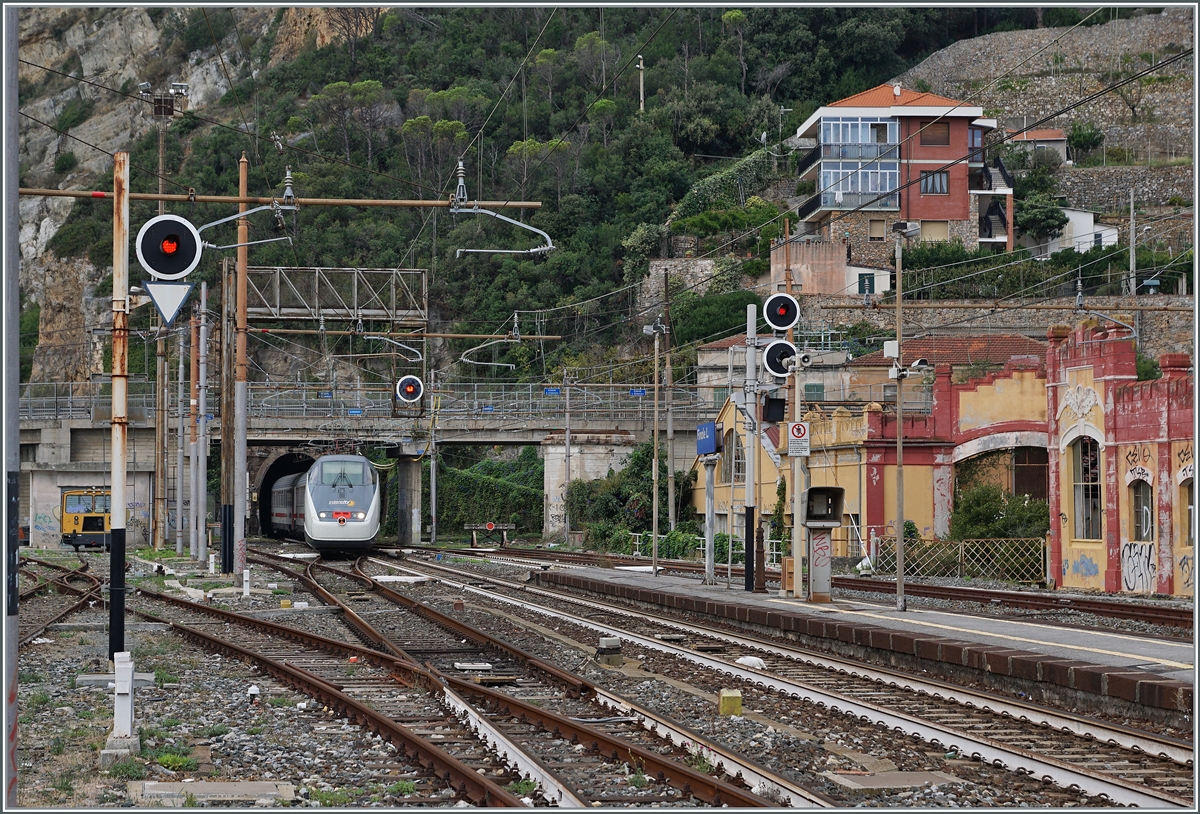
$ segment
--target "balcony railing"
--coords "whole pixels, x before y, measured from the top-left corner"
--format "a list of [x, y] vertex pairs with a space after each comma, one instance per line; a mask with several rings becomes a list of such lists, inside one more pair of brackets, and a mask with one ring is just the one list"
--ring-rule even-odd
[[819, 145], [822, 159], [832, 159], [879, 160], [897, 161], [899, 157], [899, 146], [894, 144], [864, 143], [832, 143]]
[[806, 171], [810, 168], [817, 162], [821, 155], [821, 147], [818, 145], [804, 155], [799, 161], [797, 168], [797, 177], [802, 177]]

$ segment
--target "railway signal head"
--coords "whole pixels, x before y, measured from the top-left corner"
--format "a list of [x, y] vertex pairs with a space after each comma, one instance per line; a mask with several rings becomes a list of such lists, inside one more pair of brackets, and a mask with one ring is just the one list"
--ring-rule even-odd
[[412, 375], [407, 375], [400, 379], [396, 386], [395, 391], [397, 399], [406, 404], [415, 404], [420, 402], [423, 392], [423, 384], [420, 378]]
[[796, 349], [793, 344], [784, 340], [777, 340], [770, 343], [763, 351], [762, 359], [765, 370], [773, 376], [783, 378], [792, 374], [792, 365], [788, 362], [796, 356]]
[[795, 326], [799, 319], [799, 303], [792, 295], [784, 293], [776, 293], [767, 298], [763, 306], [763, 316], [770, 327], [777, 332], [784, 332]]
[[150, 275], [161, 280], [177, 280], [187, 275], [198, 265], [202, 250], [202, 243], [198, 230], [190, 221], [176, 215], [156, 216], [145, 223], [138, 233], [135, 246], [138, 260]]

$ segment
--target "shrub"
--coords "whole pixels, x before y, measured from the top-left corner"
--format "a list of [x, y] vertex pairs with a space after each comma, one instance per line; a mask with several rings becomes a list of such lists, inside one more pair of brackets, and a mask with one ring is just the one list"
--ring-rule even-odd
[[94, 103], [91, 99], [77, 98], [67, 103], [63, 110], [56, 119], [55, 128], [60, 131], [65, 131], [77, 126], [90, 118], [94, 108]]
[[54, 172], [58, 174], [63, 174], [68, 172], [75, 168], [78, 164], [78, 160], [76, 156], [73, 152], [68, 151], [61, 154], [54, 160]]
[[174, 771], [195, 771], [198, 766], [197, 762], [194, 758], [173, 754], [164, 754], [157, 757], [157, 763], [167, 769]]

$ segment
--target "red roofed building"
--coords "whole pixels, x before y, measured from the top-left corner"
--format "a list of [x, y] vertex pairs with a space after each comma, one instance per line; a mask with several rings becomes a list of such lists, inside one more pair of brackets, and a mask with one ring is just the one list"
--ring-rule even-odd
[[798, 208], [799, 235], [847, 245], [850, 264], [893, 265], [894, 245], [891, 225], [900, 220], [920, 223], [920, 241], [959, 240], [970, 249], [987, 243], [1001, 250], [1012, 250], [1011, 179], [998, 161], [992, 169], [985, 165], [984, 134], [997, 126], [978, 105], [886, 84], [821, 107], [797, 129], [797, 138], [816, 138], [817, 146], [799, 161], [800, 178], [815, 182], [815, 194]]

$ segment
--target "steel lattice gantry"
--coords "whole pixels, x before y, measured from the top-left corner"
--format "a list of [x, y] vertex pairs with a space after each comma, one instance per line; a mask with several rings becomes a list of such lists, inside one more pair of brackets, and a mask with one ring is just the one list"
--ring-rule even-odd
[[427, 319], [425, 270], [410, 269], [323, 268], [314, 267], [249, 267], [248, 272], [247, 314], [249, 318], [322, 320], [327, 319], [369, 319], [387, 321], [397, 328], [424, 329]]

